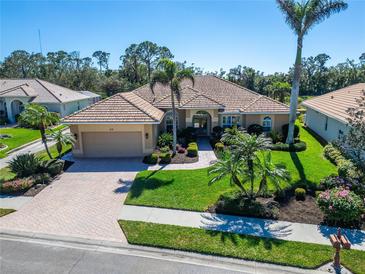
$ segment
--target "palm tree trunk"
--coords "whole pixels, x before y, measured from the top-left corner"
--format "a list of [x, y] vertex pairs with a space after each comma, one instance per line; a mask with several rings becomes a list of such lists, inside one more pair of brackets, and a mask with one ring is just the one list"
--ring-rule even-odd
[[45, 147], [47, 153], [50, 159], [52, 159], [52, 156], [50, 152], [48, 147], [47, 140], [45, 132], [45, 129], [42, 125], [40, 129], [41, 137], [42, 141]]
[[173, 154], [176, 154], [177, 134], [176, 115], [175, 103], [174, 98], [174, 93], [172, 89], [171, 90], [171, 95], [172, 107], [173, 125]]
[[302, 53], [302, 49], [303, 37], [299, 36], [298, 35], [297, 46], [297, 50], [295, 63], [291, 94], [290, 99], [290, 107], [289, 122], [288, 135], [286, 141], [287, 144], [291, 144], [294, 143], [294, 129], [296, 118], [297, 109], [299, 92], [300, 83], [301, 71]]

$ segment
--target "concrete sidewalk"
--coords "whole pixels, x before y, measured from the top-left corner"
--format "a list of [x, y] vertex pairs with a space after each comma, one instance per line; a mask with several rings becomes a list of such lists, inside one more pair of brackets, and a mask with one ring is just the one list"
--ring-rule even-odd
[[148, 167], [148, 170], [179, 170], [196, 169], [205, 168], [211, 166], [217, 159], [213, 150], [209, 142], [208, 138], [200, 138], [198, 141], [198, 154], [199, 158], [198, 162], [193, 163], [179, 164], [175, 164], [159, 165], [159, 164], [151, 166]]
[[[161, 224], [174, 225], [188, 227], [199, 228], [209, 230], [235, 233], [254, 236], [271, 238], [308, 243], [331, 245], [329, 239], [330, 234], [336, 233], [337, 229], [333, 227], [299, 223], [294, 223], [282, 221], [234, 216], [220, 214], [216, 214], [179, 210], [166, 209], [150, 207], [124, 205], [119, 215], [119, 219], [126, 220], [147, 222]], [[349, 239], [352, 244], [352, 248], [365, 251], [365, 231], [352, 229], [343, 229], [343, 231]]]
[[20, 196], [4, 195], [0, 195], [0, 208], [2, 208], [18, 210], [24, 205], [30, 201], [33, 197]]

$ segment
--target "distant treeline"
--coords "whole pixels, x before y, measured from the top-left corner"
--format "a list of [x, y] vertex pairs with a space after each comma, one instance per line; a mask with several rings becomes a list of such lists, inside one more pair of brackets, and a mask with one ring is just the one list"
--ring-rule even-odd
[[[39, 78], [76, 90], [89, 90], [107, 96], [120, 92], [132, 90], [147, 83], [161, 58], [175, 58], [168, 48], [149, 41], [145, 41], [139, 44], [131, 44], [120, 57], [121, 63], [119, 69], [109, 69], [109, 53], [102, 51], [95, 51], [92, 56], [82, 58], [77, 50], [69, 53], [64, 51], [49, 52], [45, 55], [38, 53], [32, 53], [22, 50], [15, 50], [0, 63], [0, 78]], [[331, 56], [324, 54], [320, 54], [314, 57], [303, 58], [303, 63], [300, 94], [308, 96], [318, 95], [356, 83], [365, 82], [365, 52], [356, 60], [347, 60], [334, 66], [326, 65]], [[264, 75], [264, 73], [249, 67], [240, 65], [227, 71], [222, 70], [214, 72], [205, 71], [193, 64], [189, 65], [185, 62], [177, 62], [181, 68], [191, 68], [195, 74], [209, 74], [229, 80], [250, 89], [282, 101], [289, 94], [293, 68], [286, 73], [277, 73]]]

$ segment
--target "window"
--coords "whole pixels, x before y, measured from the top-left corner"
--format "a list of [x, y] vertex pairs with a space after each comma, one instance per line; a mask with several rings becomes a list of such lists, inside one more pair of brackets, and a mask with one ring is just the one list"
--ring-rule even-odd
[[[173, 130], [173, 116], [172, 111], [168, 111], [166, 114], [165, 121], [165, 131], [168, 132], [172, 132]], [[176, 111], [176, 125], [178, 129], [178, 114]]]
[[268, 116], [264, 118], [263, 121], [263, 131], [266, 132], [270, 132], [272, 128], [272, 121], [271, 117], [268, 117]]
[[325, 131], [327, 131], [328, 127], [328, 118], [326, 115], [325, 122]]
[[226, 115], [222, 116], [222, 125], [224, 128], [227, 127], [231, 127], [235, 125], [235, 126], [240, 127], [241, 125], [241, 116], [239, 115]]

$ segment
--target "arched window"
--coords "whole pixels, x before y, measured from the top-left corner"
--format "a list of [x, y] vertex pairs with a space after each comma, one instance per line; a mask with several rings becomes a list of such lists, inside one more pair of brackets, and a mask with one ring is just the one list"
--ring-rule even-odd
[[[173, 115], [172, 110], [171, 110], [167, 112], [165, 116], [165, 131], [168, 132], [172, 132], [173, 130]], [[178, 112], [176, 112], [176, 126], [178, 130], [179, 125], [178, 124], [179, 119], [178, 118]]]
[[264, 118], [263, 121], [263, 131], [266, 132], [270, 132], [272, 128], [272, 121], [271, 117], [268, 117], [268, 116]]

